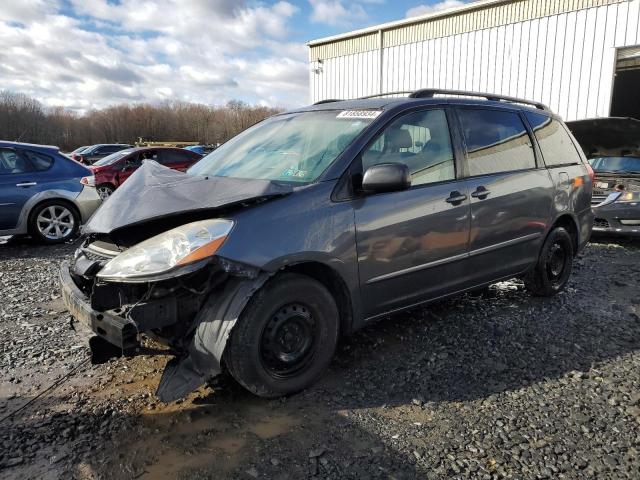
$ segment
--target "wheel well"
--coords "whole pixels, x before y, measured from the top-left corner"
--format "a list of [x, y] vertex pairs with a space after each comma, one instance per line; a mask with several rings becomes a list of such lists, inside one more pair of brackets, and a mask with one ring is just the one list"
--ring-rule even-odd
[[570, 215], [562, 215], [557, 219], [552, 228], [558, 227], [562, 227], [567, 230], [570, 235], [572, 239], [574, 254], [575, 255], [577, 254], [579, 246], [579, 234], [578, 229], [574, 220]]
[[331, 268], [321, 263], [315, 262], [304, 262], [290, 265], [282, 269], [283, 272], [290, 272], [308, 276], [319, 282], [329, 290], [336, 302], [340, 317], [341, 334], [345, 334], [350, 331], [353, 323], [353, 313], [351, 299], [349, 291], [341, 276]]

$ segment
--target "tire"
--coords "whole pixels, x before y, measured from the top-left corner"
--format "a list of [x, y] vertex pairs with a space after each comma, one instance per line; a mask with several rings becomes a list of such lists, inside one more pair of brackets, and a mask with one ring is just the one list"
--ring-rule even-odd
[[95, 187], [99, 195], [103, 201], [107, 199], [115, 190], [115, 189], [112, 185], [108, 184], [101, 184]]
[[334, 299], [328, 290], [319, 282], [303, 275], [285, 273], [275, 277], [253, 296], [232, 330], [224, 355], [225, 364], [233, 378], [251, 392], [260, 397], [273, 398], [298, 392], [314, 383], [326, 370], [335, 352], [339, 334], [339, 313]]
[[538, 260], [534, 269], [525, 276], [524, 280], [526, 288], [534, 295], [548, 297], [553, 296], [564, 290], [569, 280], [571, 274], [574, 254], [573, 242], [571, 237], [567, 230], [561, 227], [557, 227], [550, 232], [543, 246]]
[[80, 226], [80, 218], [76, 209], [69, 203], [59, 200], [50, 200], [41, 203], [35, 207], [29, 215], [28, 228], [30, 235], [39, 241], [46, 244], [53, 244], [62, 243], [68, 240], [77, 234]]

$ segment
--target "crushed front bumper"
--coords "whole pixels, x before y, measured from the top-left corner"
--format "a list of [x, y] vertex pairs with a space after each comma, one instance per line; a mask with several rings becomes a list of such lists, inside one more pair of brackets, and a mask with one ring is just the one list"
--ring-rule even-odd
[[122, 355], [127, 356], [133, 355], [139, 350], [140, 346], [138, 335], [138, 327], [133, 321], [105, 312], [99, 312], [92, 309], [89, 298], [77, 287], [71, 276], [68, 263], [64, 262], [61, 267], [59, 275], [63, 300], [73, 318], [84, 327], [89, 329], [97, 336], [120, 350]]

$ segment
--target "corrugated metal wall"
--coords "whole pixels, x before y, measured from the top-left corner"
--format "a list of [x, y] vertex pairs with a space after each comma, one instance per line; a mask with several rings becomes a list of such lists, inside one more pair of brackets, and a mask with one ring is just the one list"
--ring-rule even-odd
[[[387, 30], [312, 46], [310, 82], [312, 102], [330, 98], [351, 98], [383, 92], [431, 87], [489, 92], [541, 101], [568, 120], [608, 115], [616, 60], [616, 48], [640, 45], [640, 0], [520, 0], [454, 16], [391, 28]], [[435, 36], [444, 32], [461, 32], [442, 36]], [[512, 23], [508, 21], [522, 18], [529, 19]], [[483, 25], [498, 25], [479, 29]]]

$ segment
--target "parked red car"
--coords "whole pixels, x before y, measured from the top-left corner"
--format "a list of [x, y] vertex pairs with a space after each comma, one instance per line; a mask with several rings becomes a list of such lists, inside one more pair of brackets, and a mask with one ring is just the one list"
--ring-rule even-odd
[[154, 160], [161, 164], [176, 170], [184, 171], [198, 161], [202, 156], [194, 152], [180, 148], [162, 147], [141, 147], [122, 150], [103, 158], [89, 167], [94, 172], [96, 189], [104, 201], [119, 186], [141, 165], [143, 160]]

